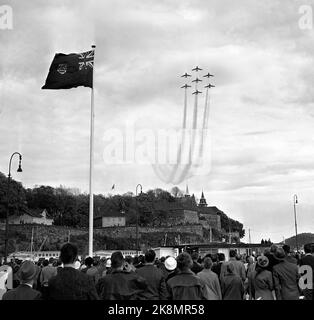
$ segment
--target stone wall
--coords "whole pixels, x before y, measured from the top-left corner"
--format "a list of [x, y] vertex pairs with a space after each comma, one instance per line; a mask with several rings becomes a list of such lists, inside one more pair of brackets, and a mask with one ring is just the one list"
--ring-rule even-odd
[[[78, 236], [83, 235], [88, 233], [88, 228], [75, 229], [77, 228], [69, 228], [60, 226], [26, 225], [10, 225], [10, 233], [14, 232], [16, 231], [25, 235], [25, 238], [30, 239], [32, 232], [32, 227], [34, 231], [33, 237], [36, 238], [37, 243], [42, 242], [48, 235], [48, 238], [61, 239], [67, 239], [68, 236]], [[169, 227], [139, 227], [139, 238], [141, 234], [158, 233], [183, 233], [195, 235], [203, 237], [203, 228], [201, 224], [194, 225], [185, 225]], [[125, 227], [121, 226], [121, 227], [94, 228], [94, 233], [102, 236], [106, 236], [110, 238], [136, 238], [136, 226], [131, 226]]]

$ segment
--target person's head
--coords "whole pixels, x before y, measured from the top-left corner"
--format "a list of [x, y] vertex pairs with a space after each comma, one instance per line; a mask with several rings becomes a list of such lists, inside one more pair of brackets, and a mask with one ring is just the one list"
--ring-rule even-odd
[[179, 255], [176, 260], [177, 260], [177, 266], [180, 271], [184, 271], [190, 269], [192, 267], [193, 263], [191, 256], [186, 252], [184, 252], [180, 254]]
[[129, 256], [126, 256], [124, 260], [125, 260], [124, 263], [124, 269], [129, 272], [133, 270], [134, 270], [134, 268], [133, 261], [134, 261], [133, 257]]
[[18, 272], [19, 274], [19, 278], [21, 283], [27, 283], [31, 284], [34, 282], [35, 278], [37, 275], [37, 268], [34, 263], [28, 260], [25, 260], [20, 267]]
[[304, 245], [304, 250], [305, 254], [312, 253], [313, 253], [312, 249], [314, 248], [312, 248], [313, 244], [309, 243], [308, 243]]
[[165, 263], [166, 257], [164, 257], [164, 256], [160, 258], [160, 262], [163, 263]]
[[274, 258], [279, 261], [283, 261], [285, 259], [286, 255], [284, 249], [279, 247], [280, 248], [277, 248], [273, 255], [274, 255]]
[[98, 258], [94, 258], [93, 261], [93, 265], [95, 266], [99, 266], [100, 262], [100, 259]]
[[[211, 254], [211, 255], [207, 257], [211, 258], [213, 263], [216, 263], [218, 260], [218, 255], [216, 252], [215, 254]], [[207, 256], [206, 254], [205, 259]]]
[[93, 258], [91, 257], [87, 257], [86, 259], [85, 257], [84, 263], [86, 266], [87, 267], [91, 267], [93, 263]]
[[274, 244], [272, 244], [270, 248], [270, 253], [274, 254], [278, 248], [278, 246]]
[[225, 261], [225, 254], [223, 253], [218, 253], [218, 258], [219, 262], [221, 262]]
[[197, 261], [199, 257], [199, 256], [198, 252], [193, 252], [191, 256], [191, 257], [193, 261]]
[[265, 256], [259, 256], [257, 259], [257, 266], [262, 269], [264, 269], [268, 267], [269, 263], [269, 259]]
[[139, 264], [143, 264], [145, 259], [144, 256], [145, 255], [141, 255], [137, 258], [139, 258]]
[[253, 265], [254, 260], [252, 256], [247, 256], [246, 258], [246, 262], [251, 265], [252, 263]]
[[156, 255], [155, 251], [151, 249], [149, 251], [148, 249], [145, 253], [145, 262], [148, 263], [153, 263], [155, 261]]
[[49, 261], [45, 259], [42, 263], [43, 267], [45, 267], [49, 265]]
[[121, 251], [117, 251], [113, 253], [112, 252], [111, 259], [111, 267], [114, 269], [122, 269], [124, 264], [124, 259], [122, 254]]
[[236, 250], [232, 249], [230, 249], [229, 254], [230, 258], [235, 258], [237, 254]]
[[282, 248], [287, 256], [290, 252], [290, 246], [285, 244], [285, 245], [282, 246]]
[[242, 258], [240, 254], [236, 254], [236, 260], [241, 261]]
[[63, 264], [73, 264], [75, 261], [77, 257], [78, 251], [77, 247], [74, 244], [70, 243], [66, 243], [66, 244], [62, 246], [60, 253], [60, 259]]
[[211, 258], [210, 257], [206, 257], [204, 260], [203, 265], [204, 263], [204, 267], [205, 269], [209, 269], [210, 270], [212, 268], [213, 264], [213, 262]]
[[54, 258], [52, 257], [50, 258], [49, 259], [49, 263], [51, 266], [54, 262]]

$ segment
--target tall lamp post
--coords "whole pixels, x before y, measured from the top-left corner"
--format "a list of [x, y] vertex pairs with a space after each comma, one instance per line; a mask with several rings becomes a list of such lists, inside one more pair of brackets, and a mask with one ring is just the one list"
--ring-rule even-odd
[[294, 214], [295, 224], [296, 242], [296, 247], [298, 253], [298, 240], [297, 225], [296, 210], [296, 204], [298, 204], [298, 199], [296, 193], [293, 198], [294, 202]]
[[19, 165], [17, 171], [18, 172], [22, 172], [21, 163], [22, 159], [22, 155], [18, 152], [14, 152], [11, 156], [10, 158], [9, 165], [8, 182], [7, 187], [7, 204], [6, 217], [5, 236], [5, 259], [5, 263], [7, 262], [8, 250], [8, 233], [9, 225], [8, 221], [9, 215], [10, 195], [10, 190], [11, 172], [11, 163], [14, 156], [15, 155], [19, 155]]
[[[136, 212], [136, 253], [138, 257], [138, 231], [139, 227], [138, 224], [138, 205], [137, 205]], [[136, 187], [136, 203], [137, 203], [138, 189], [139, 186], [140, 188], [140, 193], [142, 193], [142, 185], [140, 184], [139, 183]]]

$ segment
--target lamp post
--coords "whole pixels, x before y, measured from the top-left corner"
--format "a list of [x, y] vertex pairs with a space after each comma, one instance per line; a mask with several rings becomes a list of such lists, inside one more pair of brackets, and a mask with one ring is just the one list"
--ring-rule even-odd
[[7, 205], [6, 216], [5, 235], [5, 259], [5, 263], [7, 262], [8, 250], [8, 233], [9, 225], [8, 220], [9, 216], [9, 212], [10, 198], [9, 200], [10, 190], [11, 172], [11, 163], [14, 156], [15, 155], [19, 155], [19, 165], [17, 171], [18, 172], [22, 172], [21, 163], [22, 159], [22, 155], [18, 152], [14, 152], [11, 156], [10, 158], [9, 165], [8, 182], [7, 187]]
[[[136, 212], [136, 254], [138, 257], [138, 228], [139, 230], [138, 221], [138, 206], [137, 204]], [[139, 186], [140, 188], [140, 193], [142, 193], [142, 185], [140, 184], [139, 183], [136, 187], [136, 205], [137, 203], [138, 189]]]
[[296, 236], [295, 241], [296, 239], [296, 247], [298, 253], [298, 241], [297, 226], [296, 210], [296, 204], [298, 204], [298, 199], [296, 193], [293, 198], [294, 204], [294, 212], [295, 226], [295, 230]]

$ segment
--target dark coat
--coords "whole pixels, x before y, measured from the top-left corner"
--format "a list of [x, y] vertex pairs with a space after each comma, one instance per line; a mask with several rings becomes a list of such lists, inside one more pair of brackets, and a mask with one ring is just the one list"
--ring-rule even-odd
[[29, 286], [25, 284], [21, 284], [16, 288], [8, 291], [2, 296], [2, 300], [40, 300], [41, 298], [41, 294], [39, 291], [35, 290]]
[[244, 291], [244, 287], [243, 282], [239, 275], [234, 273], [232, 274], [229, 273], [222, 277], [221, 282], [221, 288], [222, 296], [223, 300], [243, 300]]
[[140, 276], [135, 272], [129, 272], [120, 270], [122, 271], [115, 271], [101, 278], [96, 285], [97, 291], [101, 300], [139, 300], [139, 294], [143, 293], [147, 286], [146, 280]]
[[71, 267], [65, 267], [60, 269], [57, 275], [49, 279], [48, 286], [48, 299], [53, 300], [98, 300], [98, 297], [93, 279], [89, 276]]
[[298, 266], [295, 264], [290, 263], [284, 260], [277, 264], [273, 268], [273, 274], [274, 286], [277, 300], [298, 300], [300, 295], [298, 283], [299, 279]]
[[191, 269], [191, 271], [195, 273], [196, 274], [202, 271], [203, 269], [203, 268], [197, 261], [193, 261], [193, 265]]
[[147, 284], [147, 288], [142, 292], [139, 295], [140, 299], [143, 300], [163, 300], [167, 299], [168, 294], [165, 281], [165, 278], [161, 270], [156, 267], [157, 266], [151, 265], [144, 265], [144, 266], [136, 270], [136, 273], [145, 279]]
[[175, 300], [201, 300], [206, 299], [203, 293], [204, 284], [202, 282], [200, 278], [195, 275], [192, 271], [184, 271], [186, 272], [181, 272], [171, 278], [167, 282], [167, 287], [169, 294], [170, 299]]

